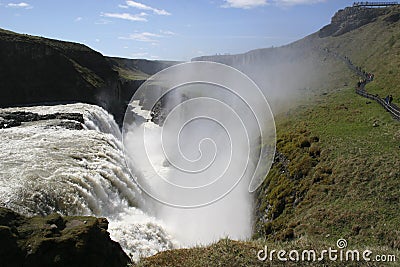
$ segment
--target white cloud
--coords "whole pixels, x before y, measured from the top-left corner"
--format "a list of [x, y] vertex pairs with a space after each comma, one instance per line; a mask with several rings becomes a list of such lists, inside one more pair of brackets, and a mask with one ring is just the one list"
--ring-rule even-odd
[[103, 13], [102, 16], [106, 17], [123, 19], [133, 21], [147, 21], [147, 19], [145, 17], [147, 14], [143, 12], [139, 14], [120, 13]]
[[30, 4], [23, 2], [19, 3], [11, 3], [7, 4], [7, 7], [16, 8], [22, 8], [29, 9], [33, 8]]
[[225, 0], [226, 3], [222, 6], [229, 8], [229, 7], [234, 8], [239, 8], [248, 9], [266, 5], [267, 4], [267, 0]]
[[166, 35], [173, 36], [178, 35], [174, 32], [170, 31], [166, 30], [168, 31], [160, 30], [160, 33]]
[[274, 0], [274, 1], [277, 5], [281, 5], [290, 6], [304, 4], [314, 4], [324, 2], [326, 2], [326, 0]]
[[291, 6], [305, 4], [314, 4], [324, 2], [326, 2], [326, 0], [224, 0], [225, 4], [221, 6], [227, 8], [236, 8], [249, 9], [264, 6], [269, 4], [272, 3], [278, 6]]
[[151, 43], [157, 42], [156, 38], [164, 37], [161, 35], [148, 32], [144, 32], [142, 33], [137, 33], [131, 34], [127, 37], [119, 37], [119, 39], [126, 40], [130, 40], [146, 42], [153, 42]]
[[95, 22], [96, 25], [105, 25], [113, 23], [112, 22], [112, 21], [104, 19], [101, 19]]
[[126, 5], [130, 7], [133, 7], [142, 10], [147, 10], [151, 11], [156, 14], [159, 15], [170, 15], [172, 14], [163, 9], [159, 9], [151, 7], [141, 3], [133, 1], [126, 1]]
[[160, 30], [160, 32], [161, 34], [146, 32], [138, 33], [131, 34], [126, 37], [120, 37], [117, 39], [127, 40], [131, 40], [145, 42], [150, 42], [152, 46], [156, 46], [159, 45], [158, 40], [160, 38], [166, 38], [177, 35], [176, 34], [175, 32], [169, 31]]
[[138, 52], [140, 53], [135, 53], [131, 54], [131, 57], [135, 58], [140, 57], [144, 57], [148, 55], [148, 53], [146, 52]]
[[129, 7], [130, 6], [122, 5], [118, 5], [119, 8], [128, 9]]
[[81, 21], [83, 18], [81, 17], [77, 17], [77, 19], [76, 17], [74, 21], [77, 22]]

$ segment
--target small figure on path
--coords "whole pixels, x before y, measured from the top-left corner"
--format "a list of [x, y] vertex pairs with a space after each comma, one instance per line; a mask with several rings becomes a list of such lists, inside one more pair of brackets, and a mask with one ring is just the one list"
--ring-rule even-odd
[[389, 104], [389, 96], [388, 94], [385, 98], [385, 103], [388, 104]]

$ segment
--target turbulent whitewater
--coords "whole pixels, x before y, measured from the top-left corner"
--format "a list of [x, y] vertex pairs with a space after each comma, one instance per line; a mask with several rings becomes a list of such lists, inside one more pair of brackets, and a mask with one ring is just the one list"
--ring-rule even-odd
[[249, 77], [237, 70], [225, 65], [211, 62], [191, 62], [176, 65], [157, 73], [141, 85], [132, 98], [125, 113], [122, 136], [126, 157], [127, 165], [136, 178], [137, 184], [146, 195], [146, 210], [166, 223], [167, 230], [184, 246], [206, 245], [225, 237], [241, 240], [251, 238], [252, 231], [253, 193], [262, 183], [272, 164], [275, 148], [275, 129], [274, 118], [265, 95]]
[[41, 114], [68, 113], [83, 113], [84, 121], [83, 130], [76, 130], [63, 127], [59, 120], [45, 120], [25, 122], [20, 126], [0, 130], [0, 205], [26, 215], [44, 215], [56, 212], [65, 215], [91, 215], [105, 217], [109, 220], [109, 231], [112, 238], [120, 243], [126, 252], [135, 260], [143, 256], [148, 256], [173, 247], [174, 242], [165, 230], [163, 223], [145, 213], [142, 208], [144, 199], [133, 178], [127, 169], [125, 164], [119, 129], [112, 117], [100, 107], [86, 104], [70, 104], [66, 105], [25, 107], [0, 109], [0, 112], [19, 112], [23, 111]]

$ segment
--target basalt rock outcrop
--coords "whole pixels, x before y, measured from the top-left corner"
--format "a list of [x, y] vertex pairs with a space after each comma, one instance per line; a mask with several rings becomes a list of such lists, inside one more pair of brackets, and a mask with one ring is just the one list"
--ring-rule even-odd
[[25, 217], [5, 208], [0, 208], [0, 250], [1, 266], [14, 267], [28, 266], [32, 267], [39, 266], [70, 266], [125, 267], [130, 261], [129, 257], [125, 254], [120, 246], [117, 242], [111, 240], [107, 231], [108, 222], [105, 218], [85, 217], [63, 217], [58, 214], [54, 214], [44, 217]]

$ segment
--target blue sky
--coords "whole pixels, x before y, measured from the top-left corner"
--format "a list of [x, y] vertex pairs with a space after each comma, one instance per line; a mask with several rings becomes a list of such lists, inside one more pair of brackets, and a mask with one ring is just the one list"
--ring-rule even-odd
[[105, 55], [132, 58], [140, 58], [170, 60], [189, 60], [194, 57], [204, 55], [241, 53], [254, 49], [287, 44], [316, 31], [330, 22], [332, 15], [339, 9], [352, 5], [353, 1], [331, 0], [139, 0], [135, 1], [115, 0], [83, 0], [79, 1], [43, 0], [25, 0], [21, 1], [0, 0], [0, 27], [17, 32], [83, 43]]

